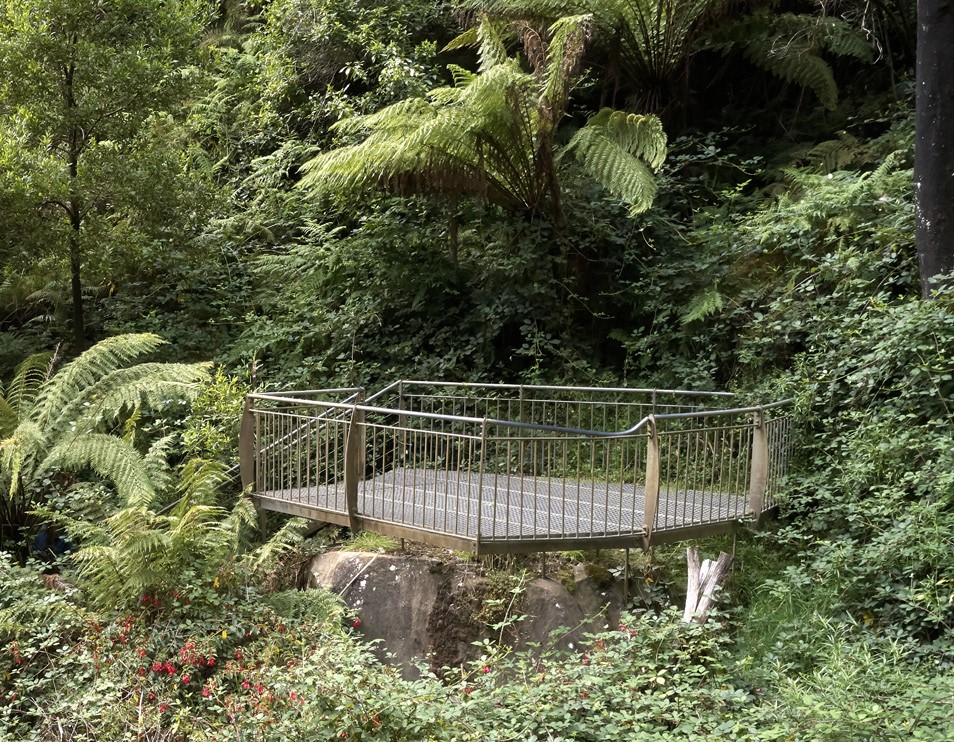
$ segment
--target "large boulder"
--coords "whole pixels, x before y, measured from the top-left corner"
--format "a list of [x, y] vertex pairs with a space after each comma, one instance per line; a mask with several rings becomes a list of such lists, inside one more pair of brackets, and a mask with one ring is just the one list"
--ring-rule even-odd
[[575, 651], [584, 635], [617, 623], [623, 587], [604, 569], [590, 565], [577, 565], [562, 581], [540, 577], [529, 579], [497, 573], [484, 577], [479, 566], [471, 562], [414, 555], [336, 551], [317, 556], [308, 567], [307, 586], [323, 588], [339, 594], [358, 616], [360, 629], [367, 640], [374, 642], [380, 659], [398, 667], [406, 678], [418, 677], [423, 664], [440, 676], [446, 669], [477, 658], [482, 650], [473, 643], [488, 638], [521, 649], [530, 647], [537, 651], [556, 644]]

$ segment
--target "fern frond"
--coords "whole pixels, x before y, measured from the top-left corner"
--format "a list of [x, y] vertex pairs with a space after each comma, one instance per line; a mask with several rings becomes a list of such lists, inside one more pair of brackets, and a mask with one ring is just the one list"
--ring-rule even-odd
[[44, 425], [56, 416], [57, 411], [68, 404], [86, 388], [93, 385], [103, 377], [144, 355], [153, 352], [167, 342], [153, 334], [128, 334], [111, 337], [101, 341], [67, 364], [47, 382], [39, 392], [35, 409], [35, 418], [39, 424]]
[[830, 53], [840, 56], [852, 57], [863, 62], [871, 62], [873, 58], [873, 46], [863, 33], [839, 18], [829, 17], [816, 18], [816, 32], [818, 43]]
[[0, 396], [0, 440], [12, 434], [18, 424], [19, 418], [17, 411], [3, 396]]
[[157, 408], [163, 403], [171, 399], [186, 401], [192, 399], [198, 394], [201, 382], [207, 380], [211, 364], [142, 363], [135, 366], [118, 369], [107, 374], [86, 388], [49, 420], [50, 429], [57, 430], [68, 424], [77, 432], [94, 429], [100, 425], [113, 423], [123, 414], [145, 407]]
[[[461, 88], [466, 86], [473, 82], [477, 77], [477, 74], [469, 71], [455, 64], [449, 64], [447, 68], [453, 79], [455, 87]], [[448, 99], [443, 102], [450, 102]]]
[[55, 354], [48, 352], [44, 352], [31, 355], [15, 367], [13, 377], [4, 391], [3, 396], [16, 413], [17, 417], [26, 417], [35, 400], [38, 392], [42, 385], [48, 380], [52, 370], [51, 366]]
[[10, 478], [10, 488], [8, 495], [12, 498], [18, 493], [21, 479], [30, 479], [38, 461], [47, 444], [47, 437], [44, 430], [31, 420], [26, 420], [19, 423], [11, 435], [0, 441], [0, 469]]
[[198, 459], [190, 459], [180, 472], [180, 486], [179, 491], [183, 500], [191, 503], [204, 505], [214, 503], [218, 492], [228, 479], [226, 466], [221, 462]]
[[734, 47], [741, 48], [745, 57], [757, 66], [787, 81], [812, 90], [827, 109], [832, 110], [837, 106], [838, 93], [831, 66], [818, 54], [823, 51], [867, 61], [871, 58], [871, 46], [860, 33], [838, 18], [789, 13], [775, 14], [762, 12], [753, 14], [723, 26], [711, 36], [707, 43], [708, 48], [720, 49], [725, 52]]
[[160, 493], [166, 491], [170, 485], [172, 478], [172, 473], [168, 461], [172, 448], [178, 437], [174, 432], [162, 437], [155, 441], [143, 457], [143, 464], [154, 484], [155, 490]]
[[441, 52], [453, 51], [464, 48], [475, 46], [479, 43], [478, 26], [472, 26], [447, 43], [441, 50]]
[[151, 503], [155, 495], [154, 485], [142, 456], [127, 442], [114, 436], [100, 433], [87, 433], [81, 436], [66, 438], [56, 443], [38, 467], [39, 471], [71, 470], [78, 471], [89, 468], [101, 476], [113, 482], [122, 499], [131, 505]]
[[686, 325], [709, 316], [717, 313], [723, 308], [724, 302], [722, 294], [719, 291], [717, 285], [713, 285], [694, 297], [680, 317], [682, 324]]
[[540, 98], [541, 104], [550, 107], [559, 106], [561, 114], [565, 107], [572, 80], [582, 59], [592, 17], [588, 14], [561, 17], [550, 26], [549, 31], [550, 40], [547, 49], [547, 59], [545, 73], [545, 84]]
[[864, 153], [864, 144], [856, 137], [846, 132], [839, 132], [837, 139], [825, 141], [814, 146], [804, 155], [808, 163], [824, 174], [837, 170], [843, 169], [858, 162], [858, 157]]
[[498, 65], [505, 63], [508, 59], [506, 44], [507, 27], [505, 23], [483, 14], [477, 29], [477, 35], [479, 43], [478, 57], [479, 61], [478, 68], [479, 72], [486, 72]]
[[660, 121], [654, 116], [644, 116], [603, 109], [576, 133], [568, 146], [589, 174], [612, 193], [629, 204], [633, 214], [638, 214], [650, 207], [656, 195], [657, 185], [650, 168], [657, 169], [664, 160], [666, 152], [666, 137]]
[[303, 541], [302, 530], [307, 523], [303, 518], [292, 518], [286, 522], [280, 530], [265, 543], [243, 558], [242, 563], [252, 574], [261, 574], [263, 570], [271, 569], [279, 558]]

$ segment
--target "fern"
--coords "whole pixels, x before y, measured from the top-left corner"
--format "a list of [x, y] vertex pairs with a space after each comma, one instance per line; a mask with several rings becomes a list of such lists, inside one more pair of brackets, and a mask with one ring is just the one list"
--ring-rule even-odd
[[131, 334], [112, 337], [99, 342], [67, 365], [39, 390], [33, 414], [41, 425], [45, 425], [49, 419], [53, 418], [58, 410], [67, 405], [89, 387], [93, 385], [106, 375], [159, 348], [165, 341], [153, 334]]
[[68, 471], [82, 477], [91, 473], [111, 483], [125, 502], [149, 502], [165, 484], [161, 476], [156, 477], [158, 451], [149, 462], [135, 447], [132, 438], [126, 439], [111, 434], [118, 423], [135, 419], [142, 407], [156, 406], [168, 399], [189, 399], [197, 392], [198, 382], [207, 376], [206, 364], [131, 363], [162, 346], [163, 341], [155, 335], [121, 335], [102, 341], [54, 373], [54, 360], [48, 355], [33, 356], [19, 366], [0, 400], [0, 483], [22, 519], [35, 504], [34, 498], [43, 496], [42, 480], [59, 471]]
[[723, 308], [724, 302], [723, 297], [718, 288], [719, 285], [715, 284], [698, 295], [690, 302], [681, 316], [681, 322], [685, 325], [703, 319], [708, 316], [718, 313]]
[[[563, 16], [549, 26], [544, 38], [524, 25], [525, 45], [535, 47], [533, 74], [522, 71], [519, 61], [501, 56], [503, 37], [499, 25], [484, 19], [476, 33], [467, 33], [452, 42], [452, 48], [478, 40], [489, 61], [475, 74], [451, 67], [455, 86], [433, 89], [426, 98], [407, 99], [377, 112], [341, 121], [334, 127], [339, 136], [361, 140], [315, 156], [303, 165], [300, 186], [318, 195], [378, 190], [407, 195], [422, 193], [451, 196], [456, 201], [463, 193], [519, 213], [549, 209], [560, 218], [560, 197], [556, 167], [560, 160], [554, 134], [564, 115], [569, 93], [574, 83], [592, 16]], [[647, 209], [657, 191], [652, 172], [665, 156], [665, 140], [660, 123], [652, 117], [630, 117], [607, 110], [594, 117], [569, 146], [589, 173], [638, 211]]]
[[604, 109], [591, 118], [587, 125], [579, 130], [567, 148], [576, 155], [586, 171], [612, 193], [628, 203], [634, 215], [650, 207], [656, 195], [656, 183], [649, 168], [658, 168], [666, 157], [666, 137], [659, 120], [653, 116], [643, 116]]
[[868, 62], [871, 57], [871, 47], [861, 34], [839, 19], [805, 14], [773, 14], [764, 12], [750, 15], [722, 26], [708, 39], [706, 47], [727, 52], [734, 48], [740, 48], [747, 59], [757, 66], [787, 81], [811, 90], [826, 108], [832, 110], [837, 106], [838, 92], [831, 67], [819, 54], [823, 51]]

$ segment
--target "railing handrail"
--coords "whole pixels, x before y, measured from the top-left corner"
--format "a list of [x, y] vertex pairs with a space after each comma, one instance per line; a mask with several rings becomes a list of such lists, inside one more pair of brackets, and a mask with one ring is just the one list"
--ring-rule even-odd
[[440, 387], [486, 388], [495, 389], [508, 389], [512, 390], [531, 389], [551, 391], [573, 391], [619, 393], [648, 394], [669, 394], [689, 396], [731, 397], [738, 396], [734, 392], [682, 390], [647, 388], [619, 387], [598, 387], [522, 384], [479, 382], [458, 382], [438, 381], [402, 380], [391, 386], [399, 384]]
[[[315, 407], [341, 410], [383, 414], [479, 425], [485, 422], [493, 426], [590, 436], [604, 438], [619, 438], [634, 435], [646, 426], [649, 416], [643, 418], [634, 425], [626, 429], [618, 431], [611, 431], [522, 422], [497, 418], [465, 416], [394, 408], [366, 404], [371, 398], [360, 404], [300, 399], [265, 393], [249, 394], [250, 398], [298, 404]], [[777, 402], [736, 408], [675, 413], [662, 413], [654, 415], [656, 420], [668, 420], [697, 418], [754, 413], [791, 404], [792, 398]], [[263, 414], [272, 414], [277, 411], [264, 409], [252, 409]]]

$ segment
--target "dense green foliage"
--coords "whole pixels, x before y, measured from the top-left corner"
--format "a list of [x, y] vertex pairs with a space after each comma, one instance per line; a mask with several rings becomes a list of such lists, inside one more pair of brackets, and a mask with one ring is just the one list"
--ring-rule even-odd
[[[0, 17], [0, 485], [3, 555], [0, 564], [0, 739], [938, 739], [949, 739], [954, 647], [954, 294], [920, 300], [914, 242], [911, 89], [913, 10], [891, 0], [820, 5], [612, 0], [469, 3], [466, 13], [433, 1], [365, 3], [354, 0], [274, 0], [253, 4], [15, 0]], [[262, 544], [235, 479], [237, 421], [247, 387], [377, 385], [398, 377], [713, 388], [794, 399], [798, 453], [775, 525], [740, 546], [740, 564], [716, 623], [684, 626], [669, 608], [674, 551], [655, 554], [658, 602], [634, 608], [622, 626], [589, 639], [584, 653], [513, 654], [491, 643], [479, 663], [410, 682], [377, 663], [334, 597], [283, 590], [307, 550], [293, 520]], [[69, 254], [82, 257], [87, 353], [64, 358], [74, 325], [68, 313]], [[57, 76], [74, 53], [77, 97], [71, 105]]]

